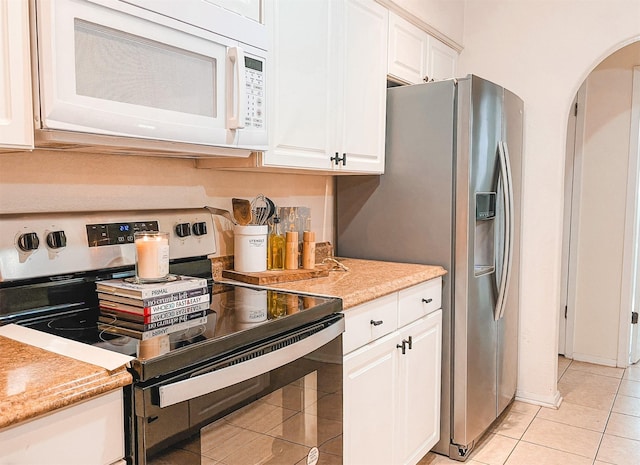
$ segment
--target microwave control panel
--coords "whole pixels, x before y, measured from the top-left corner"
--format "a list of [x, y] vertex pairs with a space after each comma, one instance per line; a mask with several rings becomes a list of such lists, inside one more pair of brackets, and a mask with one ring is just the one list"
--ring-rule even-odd
[[265, 113], [264, 108], [265, 95], [264, 76], [264, 62], [260, 60], [245, 56], [245, 75], [247, 103], [247, 109], [245, 119], [245, 128], [263, 129]]

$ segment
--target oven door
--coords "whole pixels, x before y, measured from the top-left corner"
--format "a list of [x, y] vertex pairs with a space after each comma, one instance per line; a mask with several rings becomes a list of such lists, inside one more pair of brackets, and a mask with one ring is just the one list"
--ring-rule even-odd
[[342, 464], [342, 334], [344, 327], [343, 314], [334, 314], [319, 322], [286, 333], [216, 360], [209, 364], [160, 382], [135, 388], [136, 462], [141, 464], [171, 461], [185, 464], [196, 455], [224, 463], [244, 464], [269, 463], [287, 464], [308, 463]]
[[[250, 150], [263, 150], [267, 143], [266, 130], [262, 119], [247, 111], [256, 105], [254, 94], [264, 85], [263, 74], [266, 53], [228, 38], [126, 3], [103, 0], [97, 2], [82, 0], [36, 1], [37, 56], [38, 67], [40, 140], [56, 140], [51, 134], [82, 133], [223, 147], [232, 149], [245, 148], [246, 152], [229, 151], [220, 154], [248, 155]], [[264, 96], [258, 101], [264, 105]]]

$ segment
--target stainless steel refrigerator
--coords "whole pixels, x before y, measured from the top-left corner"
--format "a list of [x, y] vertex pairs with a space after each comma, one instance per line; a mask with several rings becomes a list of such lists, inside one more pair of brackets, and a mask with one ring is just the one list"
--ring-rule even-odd
[[442, 265], [448, 272], [443, 281], [443, 327], [441, 433], [434, 451], [464, 461], [482, 435], [514, 398], [517, 378], [517, 335], [518, 329], [523, 122], [523, 101], [509, 90], [470, 74], [464, 78], [387, 89], [386, 167], [383, 176], [339, 176], [336, 181], [336, 212], [337, 232], [336, 251], [339, 256]]

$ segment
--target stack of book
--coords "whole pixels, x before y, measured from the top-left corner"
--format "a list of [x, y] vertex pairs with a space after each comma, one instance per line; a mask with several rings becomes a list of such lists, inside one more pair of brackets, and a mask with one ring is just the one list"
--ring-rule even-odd
[[99, 303], [100, 313], [98, 326], [100, 330], [132, 337], [143, 340], [183, 330], [206, 323], [210, 299], [206, 279], [186, 276], [177, 276], [175, 280], [161, 283], [141, 284], [132, 283], [122, 279], [114, 279], [95, 282]]

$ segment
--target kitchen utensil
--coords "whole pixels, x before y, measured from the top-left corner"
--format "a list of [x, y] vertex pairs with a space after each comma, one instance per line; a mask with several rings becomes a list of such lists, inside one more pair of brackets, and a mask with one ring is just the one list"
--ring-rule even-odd
[[222, 209], [214, 207], [206, 206], [204, 208], [214, 215], [217, 215], [222, 216], [231, 222], [235, 225], [237, 224], [236, 220], [232, 217], [231, 213], [227, 210]]
[[269, 198], [265, 196], [265, 201], [267, 202], [268, 206], [268, 212], [266, 222], [270, 220], [275, 216], [276, 210], [276, 206], [274, 202]]
[[236, 220], [237, 224], [242, 225], [249, 225], [252, 221], [252, 208], [251, 204], [249, 200], [236, 198], [232, 198], [233, 215]]
[[268, 218], [269, 212], [269, 207], [265, 197], [263, 194], [260, 194], [251, 201], [251, 209], [253, 217], [252, 220], [252, 224], [261, 225], [266, 224]]

